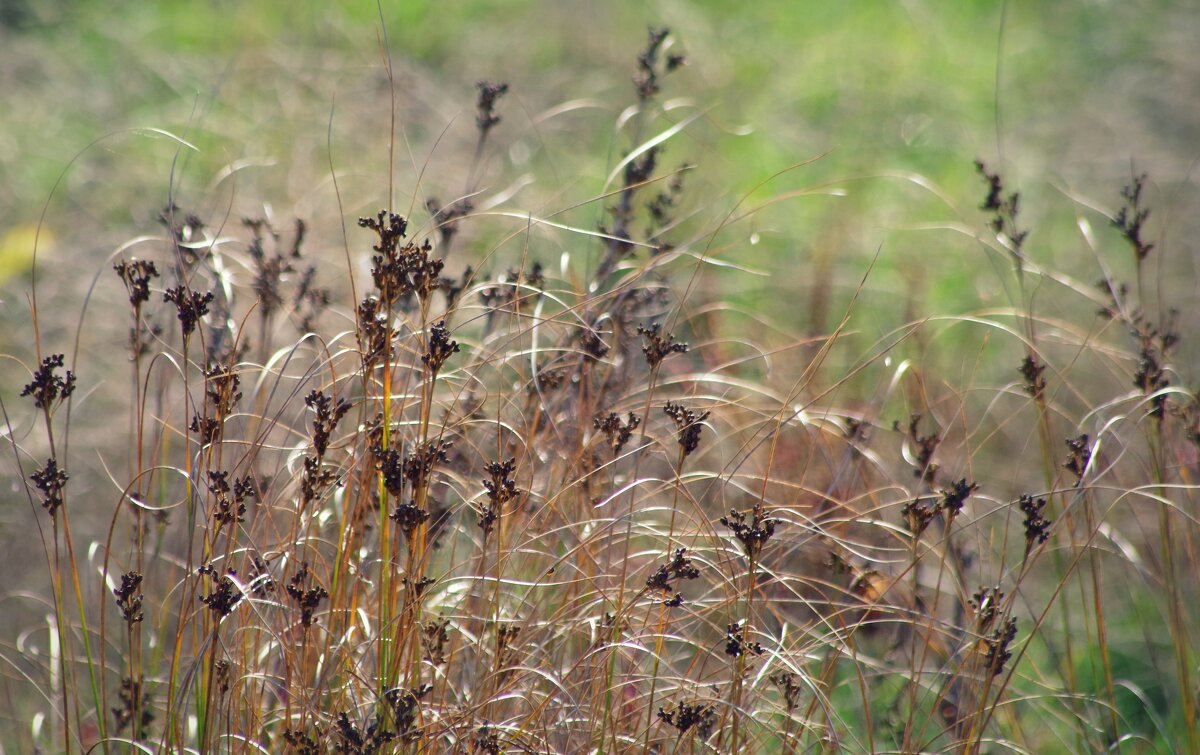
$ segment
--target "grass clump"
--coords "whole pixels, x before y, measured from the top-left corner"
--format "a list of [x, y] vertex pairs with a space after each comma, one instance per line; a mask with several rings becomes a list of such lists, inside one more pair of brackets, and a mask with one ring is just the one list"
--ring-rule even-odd
[[[1179, 313], [1153, 298], [1147, 270], [1166, 245], [1147, 241], [1147, 178], [1133, 178], [1111, 223], [1132, 252], [1132, 287], [1104, 267], [1099, 289], [1042, 267], [1017, 194], [979, 161], [984, 201], [966, 226], [1015, 294], [1008, 307], [943, 317], [949, 326], [999, 334], [1001, 356], [959, 380], [938, 368], [946, 356], [924, 338], [938, 318], [904, 321], [864, 352], [849, 324], [864, 287], [849, 298], [841, 325], [813, 339], [768, 326], [758, 312], [724, 312], [704, 280], [729, 231], [755, 213], [719, 212], [689, 196], [681, 170], [662, 169], [664, 145], [681, 130], [659, 98], [685, 60], [667, 29], [652, 28], [636, 62], [620, 153], [604, 191], [583, 204], [595, 223], [500, 210], [487, 200], [484, 163], [502, 137], [508, 84], [479, 81], [474, 142], [459, 198], [371, 210], [347, 233], [345, 270], [310, 249], [328, 243], [298, 218], [285, 233], [268, 217], [247, 217], [231, 231], [168, 202], [141, 258], [120, 250], [96, 285], [130, 333], [104, 347], [129, 357], [129, 391], [115, 406], [87, 394], [121, 370], [92, 353], [40, 355], [58, 312], [35, 305], [33, 378], [5, 409], [9, 440], [49, 571], [46, 625], [5, 681], [15, 720], [33, 720], [13, 745], [71, 751], [328, 752], [519, 752], [1076, 751], [1196, 747], [1193, 632], [1194, 496], [1200, 406], [1172, 361], [1182, 337]], [[1053, 285], [1085, 314], [1077, 323], [1039, 313], [1035, 291]], [[1162, 671], [1156, 690], [1135, 694], [1126, 659], [1139, 653]], [[103, 476], [71, 438], [93, 421], [102, 428]], [[73, 540], [70, 520], [99, 508], [107, 524]], [[1135, 636], [1152, 615], [1166, 618], [1166, 636]]]

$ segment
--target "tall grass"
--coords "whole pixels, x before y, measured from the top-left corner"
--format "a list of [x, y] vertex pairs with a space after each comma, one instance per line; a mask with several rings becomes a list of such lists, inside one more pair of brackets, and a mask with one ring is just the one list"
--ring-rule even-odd
[[[1181, 316], [1159, 297], [1151, 270], [1171, 245], [1150, 241], [1149, 183], [1135, 174], [1108, 216], [1080, 208], [1080, 226], [1095, 245], [1094, 269], [1060, 272], [1039, 264], [1018, 194], [981, 162], [980, 204], [952, 228], [973, 237], [1011, 295], [1007, 306], [915, 317], [871, 344], [851, 323], [870, 291], [868, 269], [832, 331], [809, 337], [724, 301], [709, 272], [738, 266], [727, 238], [765, 206], [737, 199], [726, 210], [688, 195], [690, 165], [663, 167], [662, 147], [691, 123], [671, 120], [660, 94], [684, 59], [666, 30], [653, 29], [638, 57], [609, 182], [587, 202], [552, 212], [507, 207], [482, 188], [504, 114], [506, 84], [479, 82], [475, 139], [457, 198], [396, 208], [394, 186], [379, 187], [379, 209], [347, 230], [343, 271], [309, 250], [339, 242], [266, 217], [215, 223], [168, 202], [158, 232], [119, 248], [93, 285], [112, 294], [92, 313], [90, 289], [76, 329], [114, 334], [109, 359], [79, 352], [62, 322], [67, 302], [32, 297], [34, 360], [29, 384], [2, 396], [12, 465], [26, 486], [29, 532], [42, 540], [47, 573], [46, 622], [5, 645], [6, 747], [72, 752], [785, 752], [1195, 751], [1194, 586], [1188, 577], [1199, 564], [1193, 506], [1200, 409], [1171, 361], [1182, 337]], [[82, 539], [70, 527], [76, 511], [103, 511], [109, 526]], [[89, 390], [103, 381], [127, 381], [127, 398], [110, 403]], [[73, 424], [99, 425], [100, 435], [69, 445]], [[107, 477], [71, 474], [99, 454]]]

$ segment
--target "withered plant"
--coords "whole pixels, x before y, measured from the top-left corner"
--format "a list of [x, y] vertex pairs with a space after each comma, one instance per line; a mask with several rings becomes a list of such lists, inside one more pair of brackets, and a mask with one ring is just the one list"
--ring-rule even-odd
[[[1119, 193], [1098, 271], [1054, 274], [1020, 197], [1001, 173], [977, 161], [984, 201], [961, 215], [976, 244], [1014, 293], [1008, 307], [900, 322], [866, 349], [850, 324], [867, 283], [848, 295], [843, 323], [816, 338], [800, 337], [707, 282], [710, 269], [736, 267], [751, 210], [742, 198], [692, 196], [686, 173], [705, 171], [703, 153], [672, 170], [663, 155], [693, 151], [678, 112], [663, 101], [687, 61], [669, 30], [654, 27], [637, 55], [605, 183], [555, 214], [518, 206], [494, 185], [514, 132], [516, 88], [481, 80], [462, 174], [418, 176], [405, 193], [388, 186], [347, 230], [345, 264], [313, 219], [220, 221], [165, 203], [157, 240], [111, 258], [96, 286], [122, 333], [102, 349], [129, 359], [128, 399], [88, 399], [125, 361], [82, 350], [50, 322], [61, 302], [37, 305], [28, 383], [3, 392], [10, 462], [30, 501], [25, 525], [42, 540], [49, 577], [45, 624], [16, 642], [26, 656], [8, 659], [4, 691], [23, 723], [13, 751], [311, 753], [1003, 752], [1200, 750], [1196, 716], [1196, 476], [1200, 471], [1200, 406], [1191, 375], [1176, 361], [1194, 313], [1158, 300], [1152, 272], [1173, 245], [1156, 235], [1153, 183], [1139, 174]], [[962, 353], [919, 336], [955, 329], [989, 333], [970, 378], [944, 368]], [[1041, 314], [1035, 291], [1051, 285], [1079, 319]], [[101, 512], [108, 526], [81, 536], [70, 525], [77, 511]], [[103, 428], [95, 447], [67, 437], [87, 423]], [[1144, 613], [1144, 637], [1113, 615]], [[89, 314], [77, 329], [105, 331]]]

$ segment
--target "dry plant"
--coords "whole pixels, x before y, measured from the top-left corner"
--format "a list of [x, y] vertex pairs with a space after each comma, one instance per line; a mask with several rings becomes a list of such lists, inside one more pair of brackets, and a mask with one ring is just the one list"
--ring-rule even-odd
[[[1170, 364], [1181, 335], [1175, 314], [1152, 298], [1146, 178], [1133, 178], [1111, 223], [1132, 252], [1130, 284], [1105, 267], [1099, 288], [1038, 265], [1017, 195], [981, 162], [983, 209], [962, 216], [982, 255], [1009, 261], [1012, 307], [908, 322], [860, 352], [848, 327], [859, 293], [833, 333], [799, 339], [755, 313], [726, 306], [700, 285], [712, 264], [729, 265], [718, 237], [756, 212], [747, 201], [706, 220], [686, 191], [688, 167], [663, 169], [662, 146], [688, 124], [669, 120], [658, 95], [684, 59], [665, 29], [653, 29], [637, 61], [633, 99], [618, 130], [626, 148], [599, 197], [551, 216], [479, 207], [482, 162], [502, 133], [506, 84], [479, 82], [475, 149], [459, 198], [361, 217], [347, 245], [348, 292], [331, 291], [304, 221], [282, 228], [262, 217], [221, 229], [171, 203], [161, 212], [161, 235], [119, 251], [97, 287], [123, 287], [129, 306], [102, 319], [127, 323], [128, 397], [124, 406], [88, 405], [88, 389], [118, 370], [42, 335], [58, 307], [33, 306], [36, 358], [28, 385], [3, 397], [12, 464], [28, 492], [30, 532], [41, 539], [51, 583], [46, 622], [4, 649], [14, 748], [72, 752], [529, 753], [1152, 751], [1155, 746], [1197, 750], [1193, 573], [1199, 564], [1193, 509], [1200, 408]], [[937, 354], [901, 355], [938, 322], [996, 338], [963, 380], [939, 372]], [[95, 454], [68, 443], [73, 423], [102, 414], [108, 476], [78, 487], [71, 474]], [[1048, 286], [1077, 302], [1078, 322], [1039, 314], [1033, 291]], [[70, 526], [78, 508], [106, 512], [107, 530], [84, 541]], [[1170, 700], [1142, 691], [1129, 657], [1153, 668]], [[488, 218], [523, 218], [500, 240], [472, 230]], [[354, 282], [355, 258], [370, 257], [370, 280]], [[599, 206], [606, 217], [590, 227], [571, 218]], [[842, 406], [847, 385], [879, 385]]]

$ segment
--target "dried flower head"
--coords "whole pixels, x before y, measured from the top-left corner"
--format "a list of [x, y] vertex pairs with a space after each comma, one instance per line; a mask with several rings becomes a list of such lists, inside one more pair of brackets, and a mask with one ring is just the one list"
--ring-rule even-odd
[[[474, 208], [473, 204], [469, 198], [464, 197], [444, 205], [437, 198], [429, 197], [424, 205], [431, 216], [431, 220], [436, 222], [440, 237], [440, 245], [444, 254], [459, 229], [458, 220], [468, 215]], [[443, 279], [443, 285], [447, 284], [447, 279]]]
[[275, 593], [277, 589], [277, 582], [271, 574], [268, 562], [260, 556], [256, 554], [251, 557], [251, 570], [249, 576], [248, 586], [252, 594], [260, 597]]
[[915, 538], [920, 538], [928, 527], [936, 518], [941, 511], [940, 504], [929, 498], [920, 497], [906, 503], [902, 508], [902, 513], [909, 531]]
[[1025, 550], [1026, 556], [1035, 545], [1045, 542], [1049, 537], [1051, 521], [1041, 514], [1047, 503], [1045, 498], [1034, 498], [1028, 495], [1021, 495], [1018, 502], [1019, 508], [1025, 516], [1024, 525], [1026, 546]]
[[297, 572], [288, 582], [285, 588], [288, 595], [297, 605], [300, 609], [301, 615], [300, 623], [302, 627], [310, 627], [316, 623], [315, 612], [320, 606], [321, 602], [328, 598], [329, 594], [324, 587], [316, 583], [310, 572], [308, 562], [303, 562]]
[[395, 734], [386, 728], [378, 713], [372, 720], [361, 729], [350, 720], [345, 711], [339, 713], [334, 722], [332, 734], [340, 740], [336, 745], [335, 753], [351, 753], [355, 755], [365, 755], [383, 752], [386, 745], [395, 738]]
[[498, 100], [508, 92], [508, 83], [480, 80], [476, 85], [478, 92], [476, 123], [481, 135], [485, 135], [496, 125], [501, 121], [501, 116], [495, 112], [495, 106]]
[[[509, 268], [505, 274], [499, 276], [495, 284], [480, 289], [479, 294], [480, 301], [493, 314], [500, 311], [522, 312], [530, 302], [535, 301], [546, 288], [546, 280], [543, 265], [535, 260], [527, 271], [520, 268]], [[533, 289], [532, 293], [524, 289]]]
[[430, 586], [435, 585], [435, 580], [429, 577], [423, 576], [416, 579], [406, 575], [401, 580], [402, 588], [405, 594], [404, 599], [406, 605], [413, 606], [418, 604]]
[[430, 518], [430, 513], [421, 507], [414, 501], [398, 504], [394, 511], [388, 517], [396, 522], [407, 538], [412, 539], [418, 527]]
[[683, 603], [682, 595], [677, 592], [678, 582], [682, 580], [692, 580], [700, 577], [700, 572], [694, 565], [691, 559], [685, 556], [686, 548], [678, 548], [671, 559], [667, 564], [661, 565], [645, 580], [646, 589], [669, 595], [674, 592], [674, 596], [665, 600], [663, 604], [672, 607], [677, 607]]
[[[447, 310], [453, 310], [466, 287], [474, 276], [474, 271], [471, 266], [467, 266], [457, 280], [455, 279], [443, 276], [440, 280], [439, 285], [445, 297]], [[449, 243], [447, 238], [443, 243]]]
[[189, 271], [195, 268], [202, 259], [210, 253], [212, 245], [204, 243], [203, 234], [206, 224], [200, 217], [193, 213], [185, 212], [171, 201], [160, 213], [158, 217], [159, 223], [168, 229], [175, 252], [184, 271]]
[[738, 658], [750, 653], [757, 656], [765, 653], [765, 648], [759, 643], [755, 641], [747, 641], [746, 636], [748, 629], [743, 621], [739, 620], [727, 625], [725, 652], [729, 657]]
[[117, 605], [120, 608], [124, 621], [130, 625], [143, 621], [142, 607], [143, 597], [140, 593], [140, 587], [144, 577], [134, 570], [121, 575], [121, 585], [113, 589]]
[[499, 755], [503, 752], [502, 745], [499, 735], [493, 726], [485, 724], [478, 731], [471, 741], [472, 752], [481, 753], [484, 755]]
[[975, 614], [975, 629], [980, 633], [985, 633], [993, 626], [996, 618], [1000, 615], [1004, 594], [998, 587], [981, 587], [972, 597], [969, 602]]
[[534, 380], [530, 381], [527, 389], [531, 396], [541, 392], [546, 392], [555, 390], [563, 386], [569, 376], [567, 367], [559, 367], [543, 367], [537, 371]]
[[478, 523], [485, 536], [489, 534], [496, 521], [503, 513], [506, 504], [520, 495], [520, 491], [511, 476], [515, 471], [515, 458], [510, 458], [503, 462], [491, 462], [484, 466], [491, 478], [483, 480], [488, 501], [479, 512]]
[[1028, 394], [1037, 401], [1044, 397], [1046, 382], [1043, 376], [1045, 369], [1045, 364], [1039, 362], [1033, 354], [1028, 354], [1023, 359], [1018, 371], [1025, 380], [1023, 387]]
[[401, 241], [406, 235], [408, 224], [407, 220], [398, 214], [380, 210], [375, 218], [359, 217], [358, 226], [374, 231], [378, 238], [378, 243], [372, 247], [375, 251], [385, 255], [395, 252]]
[[479, 525], [487, 534], [498, 517], [502, 515], [506, 504], [521, 494], [511, 476], [515, 471], [515, 458], [510, 458], [503, 462], [490, 462], [485, 466], [485, 470], [491, 477], [483, 481], [488, 501], [480, 515]]
[[742, 544], [743, 549], [751, 561], [757, 561], [763, 547], [768, 542], [775, 532], [776, 523], [762, 503], [758, 502], [750, 510], [743, 512], [731, 509], [728, 515], [720, 519], [720, 523], [727, 527]]
[[188, 289], [184, 285], [167, 289], [164, 293], [164, 301], [175, 303], [177, 310], [177, 315], [181, 328], [181, 332], [185, 340], [190, 337], [202, 317], [208, 314], [208, 305], [215, 299], [212, 292], [201, 293]]
[[[278, 249], [279, 234], [270, 227], [267, 220], [259, 218], [244, 218], [242, 224], [251, 231], [252, 237], [247, 249], [255, 268], [253, 288], [257, 296], [261, 315], [267, 318], [283, 304], [281, 284], [285, 275], [294, 271], [293, 264]], [[265, 237], [268, 233], [276, 241], [274, 254], [267, 254], [265, 247]], [[293, 247], [293, 257], [299, 257], [299, 244], [304, 231], [303, 223], [298, 228], [297, 242]]]
[[1117, 319], [1121, 317], [1129, 292], [1127, 284], [1123, 283], [1118, 283], [1107, 278], [1097, 280], [1096, 286], [1105, 300], [1105, 305], [1097, 310], [1097, 314], [1107, 319]]
[[521, 625], [514, 623], [505, 623], [496, 627], [496, 637], [498, 656], [498, 665], [502, 667], [513, 665], [516, 661], [517, 653], [516, 641], [521, 632]]
[[[937, 464], [932, 461], [935, 452], [941, 441], [941, 436], [935, 432], [929, 435], [920, 435], [919, 426], [922, 415], [916, 412], [910, 416], [910, 420], [907, 430], [907, 438], [915, 452], [916, 461], [913, 476], [933, 485], [939, 468]], [[898, 422], [895, 429], [899, 429]]]
[[666, 357], [674, 353], [685, 353], [689, 349], [688, 344], [680, 342], [675, 342], [673, 334], [661, 332], [662, 324], [655, 324], [648, 328], [638, 325], [637, 332], [645, 338], [642, 349], [648, 364], [653, 369], [657, 368]]
[[390, 330], [390, 324], [387, 314], [383, 312], [378, 298], [369, 295], [361, 301], [357, 309], [357, 338], [364, 370], [370, 370], [380, 359], [389, 359], [394, 355], [389, 343], [389, 337], [394, 339], [396, 334]]
[[583, 348], [586, 358], [590, 361], [596, 361], [605, 357], [610, 350], [609, 346], [604, 340], [599, 330], [593, 327], [583, 327], [578, 332], [578, 337]]
[[593, 425], [595, 429], [604, 433], [614, 456], [618, 455], [631, 438], [633, 433], [641, 423], [640, 417], [630, 412], [626, 421], [622, 422], [616, 413], [610, 413], [606, 416], [594, 418]]
[[678, 443], [682, 448], [684, 457], [688, 456], [698, 448], [703, 424], [711, 412], [706, 411], [698, 413], [674, 402], [668, 401], [664, 407], [664, 412], [674, 420], [676, 426]]
[[303, 459], [303, 472], [301, 478], [301, 494], [303, 502], [308, 503], [319, 499], [329, 487], [337, 481], [337, 474], [333, 471], [322, 466], [321, 457], [312, 456]]
[[162, 327], [156, 323], [147, 322], [143, 319], [139, 318], [135, 325], [130, 328], [127, 342], [131, 361], [148, 353], [150, 349], [150, 343], [162, 335]]
[[318, 456], [324, 456], [328, 448], [329, 441], [338, 423], [352, 406], [346, 400], [340, 399], [334, 404], [330, 396], [320, 391], [314, 389], [305, 397], [305, 405], [314, 410], [315, 415], [312, 421], [312, 437], [313, 447]]
[[967, 499], [971, 495], [978, 490], [978, 484], [974, 482], [968, 483], [964, 477], [952, 484], [950, 488], [941, 491], [941, 509], [950, 517], [955, 516], [961, 512]]
[[1144, 173], [1133, 178], [1131, 183], [1122, 188], [1121, 193], [1124, 203], [1112, 221], [1113, 225], [1119, 229], [1132, 248], [1139, 263], [1147, 257], [1154, 248], [1154, 244], [1144, 241], [1142, 237], [1143, 226], [1151, 211], [1141, 206], [1142, 194], [1147, 177]]
[[1016, 636], [1016, 619], [1010, 617], [1002, 622], [992, 633], [983, 639], [983, 645], [985, 668], [989, 670], [994, 677], [1002, 673], [1005, 666], [1012, 657], [1011, 644]]
[[420, 709], [420, 701], [425, 698], [432, 689], [432, 685], [423, 684], [415, 688], [406, 689], [402, 688], [393, 688], [385, 693], [384, 698], [390, 707], [397, 735], [402, 742], [416, 742], [419, 736], [419, 732], [416, 726]]
[[227, 471], [214, 470], [208, 472], [210, 490], [215, 498], [212, 513], [213, 520], [219, 527], [242, 522], [246, 512], [246, 501], [251, 498], [257, 498], [257, 489], [251, 476], [245, 476], [235, 480], [231, 489]]
[[1075, 477], [1076, 487], [1082, 483], [1086, 469], [1091, 459], [1091, 453], [1088, 434], [1082, 434], [1074, 438], [1067, 438], [1065, 442], [1069, 450], [1069, 455], [1062, 465], [1066, 469]]
[[1163, 418], [1167, 401], [1167, 394], [1161, 392], [1171, 384], [1162, 360], [1167, 351], [1161, 347], [1157, 340], [1158, 333], [1154, 329], [1142, 327], [1135, 334], [1139, 342], [1138, 360], [1133, 383], [1145, 396], [1152, 396], [1150, 415], [1160, 420]]
[[296, 311], [299, 318], [299, 328], [302, 333], [310, 333], [316, 331], [316, 322], [319, 316], [331, 304], [331, 295], [329, 289], [316, 286], [317, 266], [311, 265], [304, 270], [296, 287], [292, 302], [292, 306]]
[[319, 755], [323, 752], [315, 738], [299, 730], [294, 730], [289, 728], [284, 730], [283, 735], [283, 739], [293, 755]]
[[426, 660], [436, 665], [441, 665], [447, 663], [446, 647], [449, 641], [449, 634], [448, 629], [450, 623], [448, 619], [437, 619], [439, 620], [425, 622], [422, 627], [421, 643]]
[[136, 308], [149, 300], [150, 296], [149, 284], [151, 279], [160, 276], [154, 261], [133, 258], [129, 261], [122, 260], [114, 265], [114, 269], [125, 284], [130, 304]]
[[[649, 217], [649, 225], [646, 231], [646, 237], [651, 238], [674, 222], [673, 212], [683, 190], [683, 178], [685, 173], [695, 166], [685, 164], [678, 168], [664, 189], [657, 192], [645, 205], [646, 211]], [[659, 243], [659, 251], [663, 250], [663, 244]]]
[[426, 353], [422, 355], [422, 362], [426, 364], [432, 374], [436, 375], [452, 355], [460, 350], [458, 342], [451, 339], [443, 319], [430, 328]]
[[64, 365], [64, 354], [53, 354], [42, 359], [40, 367], [34, 372], [32, 381], [24, 386], [20, 396], [33, 396], [36, 408], [49, 410], [57, 403], [69, 398], [75, 389], [76, 377], [72, 371], [67, 370], [62, 378], [57, 375], [56, 370]]
[[206, 226], [203, 220], [195, 214], [186, 212], [172, 202], [165, 207], [159, 214], [158, 219], [159, 223], [168, 229], [176, 243], [186, 243], [191, 242], [199, 238], [201, 232]]
[[664, 43], [670, 34], [669, 29], [661, 27], [649, 27], [647, 45], [637, 58], [637, 70], [633, 79], [639, 100], [645, 101], [656, 95], [660, 91], [659, 77], [676, 70], [685, 64], [686, 60], [684, 56], [679, 54], [669, 54], [664, 63], [660, 63], [659, 56]]
[[380, 300], [388, 307], [404, 305], [414, 293], [424, 304], [433, 292], [442, 286], [441, 272], [445, 264], [442, 260], [429, 257], [433, 245], [426, 239], [421, 245], [411, 242], [400, 245], [405, 237], [408, 224], [402, 216], [381, 210], [375, 218], [359, 218], [359, 225], [375, 232], [378, 242], [371, 247], [378, 253], [372, 257], [373, 266], [371, 273]]
[[786, 709], [789, 713], [797, 707], [799, 701], [799, 697], [802, 687], [795, 672], [777, 671], [768, 678], [780, 691], [784, 698]]
[[437, 464], [444, 464], [449, 461], [447, 452], [453, 444], [448, 440], [434, 440], [420, 445], [406, 457], [403, 463], [403, 476], [414, 490], [426, 487]]
[[154, 719], [154, 715], [150, 708], [150, 699], [148, 694], [144, 689], [144, 683], [142, 679], [135, 680], [131, 677], [122, 677], [118, 694], [118, 705], [111, 708], [117, 732], [123, 731], [137, 721], [138, 727], [134, 732], [134, 736], [141, 736], [145, 729], [149, 727]]
[[717, 718], [715, 710], [711, 704], [698, 701], [692, 703], [682, 702], [670, 710], [660, 707], [656, 716], [665, 723], [675, 728], [681, 735], [686, 733], [694, 728], [701, 739], [707, 739], [711, 734]]
[[200, 567], [198, 571], [200, 575], [208, 577], [211, 584], [212, 593], [198, 597], [210, 610], [220, 618], [228, 616], [234, 609], [244, 596], [235, 579], [238, 573], [233, 569], [227, 569], [225, 574], [217, 576], [215, 568], [211, 565], [207, 564]]
[[196, 435], [202, 445], [212, 444], [215, 440], [222, 426], [222, 423], [210, 417], [195, 414], [189, 426], [189, 430]]
[[624, 177], [624, 185], [630, 190], [650, 180], [657, 166], [657, 158], [660, 151], [659, 147], [652, 147], [628, 162], [625, 168]]
[[29, 478], [42, 495], [42, 505], [53, 518], [64, 503], [63, 494], [66, 482], [69, 478], [65, 470], [59, 468], [56, 458], [50, 457], [42, 468], [32, 473]]
[[1007, 238], [1013, 252], [1017, 254], [1018, 269], [1021, 263], [1019, 254], [1028, 235], [1027, 231], [1019, 230], [1017, 224], [1020, 195], [1014, 192], [1005, 197], [1003, 182], [999, 174], [989, 173], [983, 162], [976, 160], [975, 167], [988, 184], [988, 193], [980, 209], [994, 213], [989, 226], [998, 234]]
[[405, 479], [404, 461], [402, 456], [398, 450], [393, 448], [383, 448], [378, 445], [373, 445], [370, 449], [376, 460], [376, 468], [381, 474], [385, 489], [390, 496], [398, 497], [402, 495]]
[[205, 370], [205, 390], [208, 401], [212, 408], [210, 415], [218, 422], [229, 417], [233, 411], [236, 402], [242, 398], [242, 394], [239, 389], [240, 376], [233, 367], [214, 362]]

